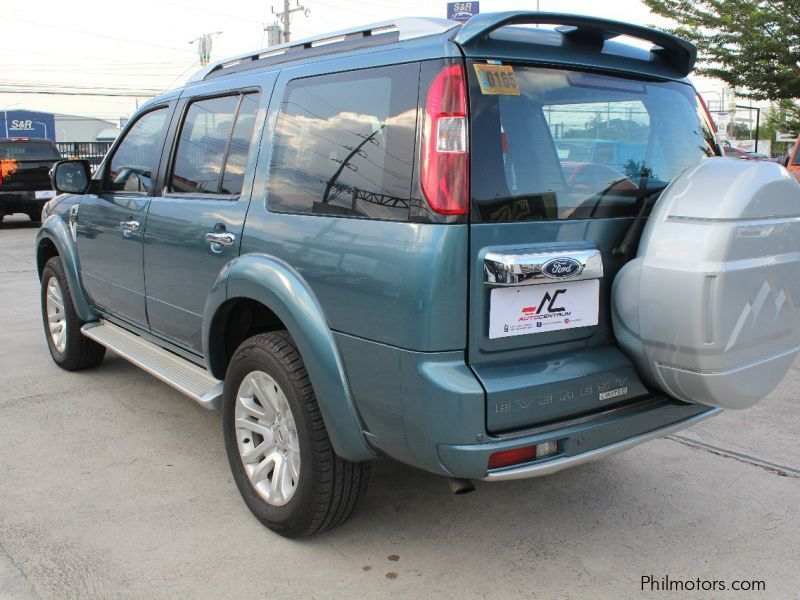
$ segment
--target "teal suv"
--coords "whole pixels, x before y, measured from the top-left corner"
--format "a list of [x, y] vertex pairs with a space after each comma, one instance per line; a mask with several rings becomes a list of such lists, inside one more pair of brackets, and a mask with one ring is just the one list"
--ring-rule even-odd
[[[661, 31], [600, 19], [533, 11], [477, 15], [464, 24], [438, 19], [401, 19], [272, 47], [209, 65], [181, 88], [149, 101], [134, 115], [94, 174], [84, 161], [60, 161], [50, 174], [58, 196], [47, 205], [36, 248], [46, 340], [55, 363], [69, 371], [95, 367], [108, 348], [207, 407], [221, 410], [225, 444], [234, 479], [250, 511], [269, 528], [289, 538], [313, 534], [343, 523], [366, 491], [372, 459], [385, 456], [448, 478], [455, 492], [470, 491], [472, 480], [501, 481], [553, 473], [679, 430], [726, 408], [746, 408], [764, 396], [782, 379], [798, 347], [800, 185], [778, 164], [721, 159], [713, 124], [687, 77], [696, 57], [695, 47]], [[619, 36], [647, 41], [633, 46]]]

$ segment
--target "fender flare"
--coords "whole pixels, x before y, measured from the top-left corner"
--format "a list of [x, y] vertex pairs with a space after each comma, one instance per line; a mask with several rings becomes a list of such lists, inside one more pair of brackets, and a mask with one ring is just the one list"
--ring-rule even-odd
[[41, 270], [38, 264], [38, 258], [42, 242], [46, 239], [54, 245], [63, 264], [67, 279], [70, 294], [76, 312], [81, 320], [85, 322], [95, 321], [100, 317], [92, 308], [84, 291], [80, 280], [78, 259], [76, 249], [69, 228], [62, 218], [56, 214], [51, 214], [43, 223], [37, 234], [36, 241], [37, 273], [41, 278]]
[[292, 337], [304, 361], [323, 418], [336, 455], [351, 461], [361, 461], [375, 458], [376, 454], [365, 441], [363, 429], [352, 398], [340, 354], [321, 306], [312, 290], [297, 271], [284, 261], [264, 253], [248, 253], [229, 263], [220, 273], [205, 304], [203, 326], [203, 344], [208, 368], [212, 373], [213, 354], [220, 351], [217, 341], [211, 339], [213, 321], [223, 304], [235, 298], [249, 299], [260, 303], [272, 311], [283, 323]]

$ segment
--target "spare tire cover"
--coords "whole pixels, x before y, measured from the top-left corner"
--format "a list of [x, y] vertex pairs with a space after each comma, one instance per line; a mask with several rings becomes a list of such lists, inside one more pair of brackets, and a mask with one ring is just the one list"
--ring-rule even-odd
[[669, 185], [657, 202], [644, 229], [636, 257], [619, 271], [612, 288], [612, 320], [617, 341], [649, 384], [680, 400], [733, 409], [750, 407], [770, 392], [787, 373], [800, 343], [800, 322], [797, 302], [800, 297], [800, 185], [781, 165], [767, 162], [711, 158], [686, 171]]

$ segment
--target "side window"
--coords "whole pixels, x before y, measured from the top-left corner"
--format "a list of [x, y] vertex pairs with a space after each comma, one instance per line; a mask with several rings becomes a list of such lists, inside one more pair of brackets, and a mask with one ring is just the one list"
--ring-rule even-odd
[[126, 134], [112, 156], [107, 175], [105, 189], [109, 191], [144, 192], [149, 193], [153, 187], [153, 182], [158, 164], [164, 131], [167, 125], [168, 109], [164, 107], [149, 112], [140, 117]]
[[241, 193], [258, 104], [258, 93], [214, 98], [193, 102], [188, 109], [180, 133], [169, 188], [171, 192], [186, 193], [236, 194]]
[[272, 211], [334, 215], [390, 220], [407, 220], [409, 213], [417, 112], [419, 64], [408, 64], [293, 80], [287, 87], [279, 115], [269, 177], [269, 206]]

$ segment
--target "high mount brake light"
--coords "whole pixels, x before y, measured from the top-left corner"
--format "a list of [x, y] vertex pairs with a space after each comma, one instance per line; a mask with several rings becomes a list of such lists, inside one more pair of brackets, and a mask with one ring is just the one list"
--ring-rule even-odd
[[443, 215], [467, 215], [469, 203], [469, 155], [467, 147], [467, 126], [466, 81], [463, 65], [455, 64], [446, 67], [440, 71], [429, 87], [426, 101], [421, 164], [421, 183], [423, 192], [432, 210]]

